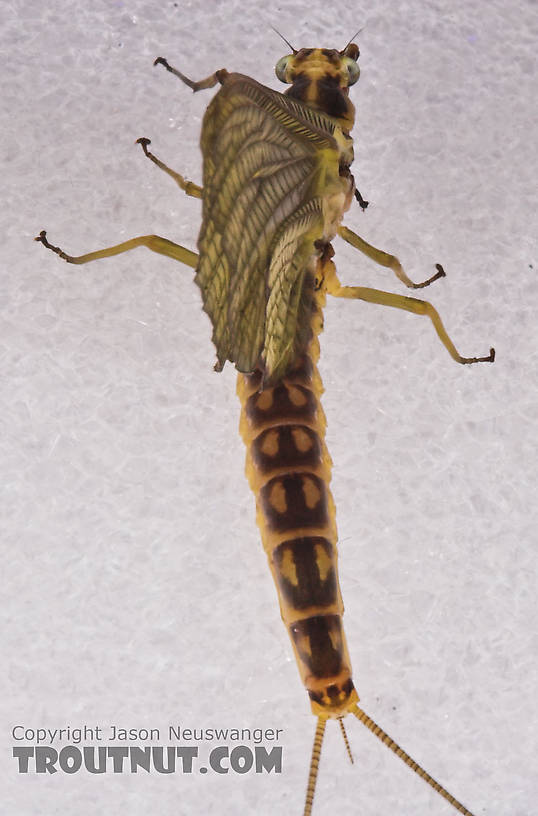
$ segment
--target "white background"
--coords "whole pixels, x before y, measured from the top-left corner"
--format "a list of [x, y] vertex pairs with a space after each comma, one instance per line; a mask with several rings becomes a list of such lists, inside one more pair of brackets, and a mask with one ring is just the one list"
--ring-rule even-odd
[[[160, 54], [196, 80], [223, 66], [280, 89], [272, 67], [288, 49], [269, 28], [273, 24], [296, 46], [342, 47], [360, 25], [361, 77], [351, 94], [357, 108], [355, 177], [370, 206], [364, 214], [354, 205], [345, 222], [370, 242], [398, 255], [410, 275], [421, 280], [441, 261], [448, 276], [428, 291], [462, 355], [498, 353], [496, 364], [462, 368], [451, 360], [426, 319], [353, 301], [328, 303], [321, 361], [340, 540], [340, 573], [348, 641], [363, 707], [477, 816], [531, 816], [538, 798], [536, 577], [537, 385], [536, 129], [534, 116], [537, 9], [532, 2], [496, 0], [345, 3], [159, 2], [14, 2], [2, 7], [2, 285], [3, 567], [2, 814], [24, 816], [63, 814], [300, 814], [314, 724], [294, 663], [254, 521], [254, 501], [244, 478], [233, 369], [214, 374], [210, 327], [189, 269], [143, 249], [85, 267], [68, 266], [31, 239], [45, 227], [51, 241], [76, 254], [154, 231], [195, 250], [201, 208], [144, 158], [134, 139], [149, 136], [158, 155], [192, 180], [201, 181], [198, 131], [211, 91], [196, 95], [151, 61]], [[169, 723], [200, 727], [284, 727], [282, 776], [18, 775], [11, 754], [11, 726], [109, 725], [163, 728]], [[429, 816], [455, 812], [356, 722], [347, 720], [356, 765], [348, 765], [337, 727], [329, 723], [314, 814]], [[395, 278], [337, 239], [335, 259], [343, 282], [404, 291]]]

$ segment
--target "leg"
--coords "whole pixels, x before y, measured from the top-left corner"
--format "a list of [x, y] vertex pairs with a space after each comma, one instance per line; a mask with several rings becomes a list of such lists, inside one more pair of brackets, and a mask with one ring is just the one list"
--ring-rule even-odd
[[48, 242], [44, 229], [34, 240], [41, 242], [45, 247], [50, 249], [69, 263], [82, 264], [102, 258], [109, 257], [128, 251], [139, 246], [144, 246], [153, 251], [172, 258], [194, 268], [196, 267], [198, 258], [197, 254], [169, 240], [156, 235], [140, 236], [107, 248], [79, 256], [70, 256], [58, 247], [54, 246]]
[[195, 92], [201, 90], [210, 88], [215, 86], [218, 82], [222, 83], [225, 79], [228, 73], [225, 69], [220, 69], [205, 79], [197, 82], [194, 82], [184, 75], [179, 71], [171, 66], [169, 64], [165, 58], [159, 57], [154, 60], [154, 66], [160, 64], [164, 66], [167, 70], [179, 78]]
[[441, 341], [454, 360], [460, 363], [465, 364], [480, 362], [493, 362], [495, 358], [495, 351], [491, 347], [488, 357], [479, 357], [465, 358], [460, 355], [452, 342], [443, 325], [438, 313], [432, 305], [428, 302], [406, 296], [386, 292], [366, 287], [357, 287], [341, 286], [334, 270], [329, 268], [326, 274], [325, 281], [328, 292], [334, 296], [362, 300], [368, 302], [403, 309], [421, 315], [425, 315], [429, 317]]
[[437, 273], [422, 283], [415, 283], [408, 278], [397, 258], [374, 247], [366, 242], [347, 227], [340, 226], [337, 233], [346, 241], [380, 265], [386, 267], [391, 268], [399, 279], [409, 288], [423, 288], [438, 279], [445, 276], [445, 272], [440, 264], [436, 264]]
[[359, 190], [356, 187], [354, 194], [355, 197], [360, 206], [363, 211], [368, 207], [369, 203], [369, 201], [365, 200], [362, 196]]
[[174, 171], [157, 158], [157, 157], [148, 150], [148, 145], [151, 144], [151, 140], [147, 138], [144, 137], [137, 139], [136, 143], [141, 145], [145, 155], [155, 164], [174, 179], [181, 189], [189, 196], [200, 198], [202, 198], [202, 188], [194, 183], [185, 179], [178, 173]]

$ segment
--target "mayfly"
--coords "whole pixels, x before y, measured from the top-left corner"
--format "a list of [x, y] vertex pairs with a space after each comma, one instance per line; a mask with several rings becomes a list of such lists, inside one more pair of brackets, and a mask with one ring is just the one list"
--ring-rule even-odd
[[257, 519], [299, 671], [317, 720], [304, 808], [305, 816], [311, 813], [324, 731], [329, 718], [338, 720], [350, 758], [351, 752], [342, 720], [352, 713], [460, 813], [473, 815], [404, 751], [359, 707], [342, 623], [343, 607], [338, 581], [334, 503], [329, 488], [331, 461], [324, 442], [325, 420], [320, 403], [321, 381], [316, 367], [326, 294], [394, 307], [428, 317], [449, 354], [459, 363], [494, 362], [494, 349], [488, 356], [465, 358], [458, 353], [435, 310], [428, 302], [371, 288], [341, 285], [335, 271], [331, 241], [338, 235], [382, 266], [389, 267], [406, 286], [421, 289], [445, 274], [440, 264], [430, 279], [414, 284], [407, 276], [396, 257], [374, 248], [340, 222], [355, 197], [363, 209], [368, 205], [357, 190], [350, 168], [353, 158], [354, 109], [348, 90], [359, 78], [359, 47], [351, 41], [343, 50], [302, 48], [278, 60], [276, 76], [291, 87], [282, 95], [247, 76], [221, 69], [201, 81], [192, 81], [161, 57], [155, 60], [195, 91], [221, 86], [206, 110], [202, 127], [203, 189], [167, 166], [149, 150], [150, 139], [138, 139], [146, 156], [175, 180], [185, 194], [203, 199], [203, 218], [198, 241], [199, 254], [154, 234], [143, 236], [74, 258], [48, 242], [44, 230], [37, 239], [69, 263], [82, 264], [143, 246], [195, 268], [204, 308], [211, 321], [219, 371], [228, 360], [239, 370], [237, 388], [241, 404], [240, 431], [247, 448], [246, 474], [256, 497]]

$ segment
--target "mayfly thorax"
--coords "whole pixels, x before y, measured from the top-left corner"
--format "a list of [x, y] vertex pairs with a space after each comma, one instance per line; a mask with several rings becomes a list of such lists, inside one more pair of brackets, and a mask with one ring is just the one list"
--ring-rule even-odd
[[343, 607], [338, 581], [335, 512], [330, 490], [331, 462], [324, 440], [325, 418], [320, 403], [322, 384], [316, 367], [326, 294], [396, 307], [428, 317], [443, 344], [458, 363], [494, 362], [493, 348], [488, 356], [464, 358], [457, 351], [434, 308], [426, 301], [365, 287], [340, 285], [336, 273], [331, 242], [337, 235], [381, 265], [391, 268], [408, 288], [423, 288], [444, 275], [441, 265], [429, 280], [413, 284], [395, 257], [373, 247], [340, 223], [355, 198], [363, 209], [368, 205], [357, 189], [350, 169], [353, 159], [352, 129], [356, 113], [348, 89], [359, 79], [358, 46], [352, 42], [343, 49], [295, 49], [276, 64], [277, 77], [291, 87], [283, 95], [247, 77], [221, 70], [195, 83], [159, 57], [156, 61], [196, 91], [221, 86], [207, 108], [202, 127], [203, 188], [177, 174], [149, 151], [149, 138], [138, 139], [146, 156], [172, 177], [186, 194], [203, 199], [203, 217], [198, 241], [199, 255], [156, 234], [141, 236], [111, 247], [74, 258], [48, 242], [44, 230], [37, 239], [69, 262], [81, 264], [143, 246], [195, 268], [204, 308], [212, 322], [219, 371], [228, 360], [239, 370], [237, 388], [242, 405], [240, 428], [247, 450], [247, 476], [256, 498], [257, 519], [278, 595], [282, 618], [288, 631], [300, 674], [317, 720], [304, 813], [311, 814], [319, 759], [326, 722], [331, 718], [338, 720], [351, 757], [342, 717], [352, 713], [461, 813], [473, 815], [402, 750], [359, 706], [342, 623]]

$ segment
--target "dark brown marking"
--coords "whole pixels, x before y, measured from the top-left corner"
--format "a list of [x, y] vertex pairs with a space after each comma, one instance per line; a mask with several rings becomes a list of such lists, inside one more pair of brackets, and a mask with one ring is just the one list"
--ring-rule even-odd
[[293, 640], [300, 658], [308, 668], [309, 672], [318, 678], [329, 677], [339, 674], [343, 667], [342, 659], [343, 653], [343, 639], [342, 620], [339, 615], [318, 615], [295, 622], [289, 628]]
[[322, 49], [322, 54], [335, 66], [339, 67], [341, 62], [341, 56], [337, 50], [331, 49]]
[[314, 368], [312, 361], [308, 355], [302, 355], [295, 360], [291, 366], [286, 376], [286, 380], [293, 382], [295, 384], [301, 384], [307, 387], [312, 381], [312, 377]]
[[354, 690], [353, 681], [349, 678], [341, 683], [332, 683], [320, 691], [309, 690], [308, 694], [311, 700], [321, 705], [331, 706], [342, 705], [352, 694]]
[[293, 424], [273, 427], [264, 431], [255, 438], [250, 447], [250, 454], [256, 467], [261, 474], [266, 475], [277, 469], [281, 469], [302, 466], [314, 469], [322, 462], [322, 447], [321, 442], [316, 432], [305, 426]]
[[271, 557], [280, 594], [286, 603], [299, 611], [313, 606], [325, 608], [337, 603], [338, 593], [335, 564], [336, 558], [335, 547], [325, 537], [313, 536], [287, 540], [275, 548]]
[[339, 118], [347, 115], [349, 110], [349, 101], [342, 91], [339, 78], [326, 73], [316, 81], [316, 96], [318, 107], [330, 116]]
[[[268, 526], [272, 531], [279, 532], [292, 531], [303, 527], [310, 528], [324, 526], [329, 522], [327, 490], [323, 480], [311, 473], [291, 473], [286, 475], [276, 477], [270, 480], [260, 490], [259, 496], [260, 504]], [[312, 485], [319, 491], [320, 499], [314, 507], [308, 507], [304, 490], [305, 480], [309, 480]], [[272, 497], [276, 496], [283, 497], [276, 507]]]
[[[291, 363], [284, 379], [291, 382], [308, 387], [311, 383], [314, 369], [313, 364], [310, 358], [307, 354], [299, 354]], [[263, 371], [259, 368], [250, 373], [244, 374], [245, 379], [250, 389], [260, 390], [263, 379]], [[313, 304], [312, 314], [318, 311]], [[270, 386], [263, 390], [271, 390]]]
[[320, 253], [320, 262], [322, 266], [326, 264], [335, 254], [335, 251], [330, 242], [325, 241], [321, 239], [317, 239], [313, 244]]
[[257, 367], [252, 373], [243, 374], [249, 388], [254, 388], [258, 391], [260, 387], [263, 379], [263, 371]]
[[311, 80], [309, 76], [303, 72], [300, 72], [292, 74], [292, 84], [285, 92], [286, 95], [290, 97], [301, 101], [306, 102], [308, 98], [308, 91], [311, 84]]
[[[293, 384], [289, 386], [284, 382], [274, 387], [266, 389], [260, 393], [256, 393], [247, 399], [245, 409], [246, 415], [250, 423], [255, 428], [268, 424], [280, 424], [288, 421], [299, 420], [310, 423], [314, 422], [317, 412], [317, 399], [311, 390], [302, 386]], [[300, 392], [302, 404], [297, 404], [297, 392]], [[261, 396], [263, 396], [262, 408], [258, 403]], [[290, 387], [294, 389], [290, 397]], [[293, 395], [296, 401], [291, 400]]]
[[302, 48], [296, 53], [294, 61], [295, 63], [300, 62], [305, 60], [314, 52], [314, 48]]

